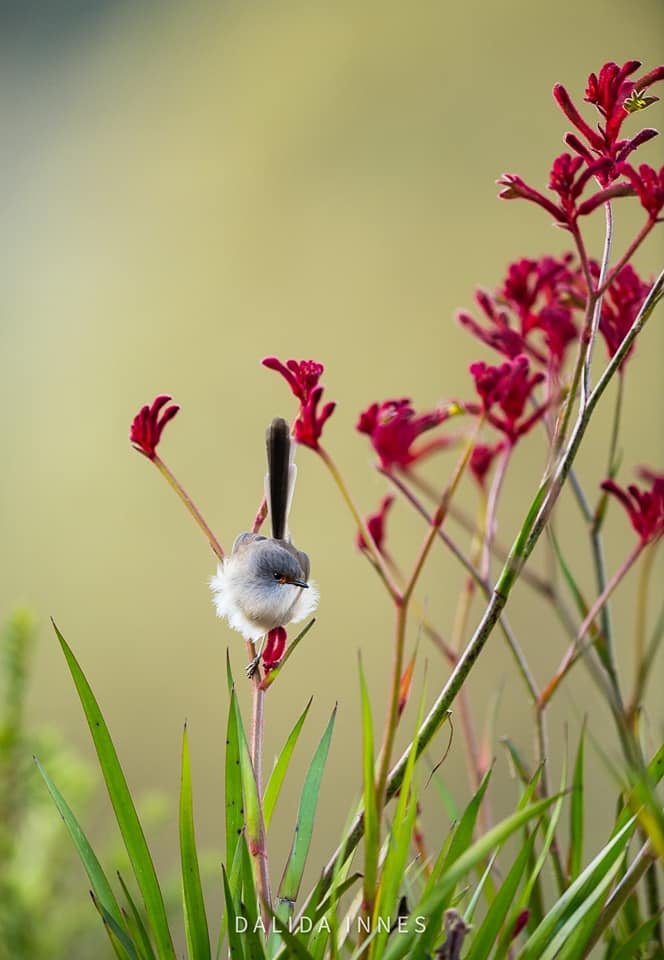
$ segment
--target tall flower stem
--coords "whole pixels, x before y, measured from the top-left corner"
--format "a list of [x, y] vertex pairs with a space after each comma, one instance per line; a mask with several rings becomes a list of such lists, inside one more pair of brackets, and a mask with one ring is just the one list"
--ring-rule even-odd
[[[535, 591], [550, 601], [554, 593], [552, 585], [534, 571], [525, 568], [522, 573], [523, 580]], [[464, 530], [472, 535], [477, 531], [476, 523], [464, 510], [451, 502], [448, 509], [449, 516], [453, 518]], [[404, 475], [410, 483], [430, 500], [437, 501], [438, 495], [424, 479], [413, 471], [409, 470]], [[414, 495], [398, 474], [384, 469], [379, 468], [382, 473], [400, 490], [404, 497], [412, 502], [416, 509], [421, 510], [411, 499]], [[505, 562], [509, 554], [509, 549], [494, 536], [491, 546], [491, 552], [500, 562]], [[454, 553], [459, 557], [451, 539], [443, 527], [439, 531], [439, 536]], [[422, 515], [427, 517], [426, 510]]]
[[651, 661], [646, 648], [646, 634], [648, 599], [649, 589], [656, 550], [656, 544], [652, 544], [646, 552], [641, 566], [639, 580], [637, 588], [635, 633], [634, 654], [635, 659], [634, 680], [634, 687], [627, 711], [629, 720], [633, 724], [641, 703]]
[[649, 219], [637, 234], [626, 250], [608, 274], [603, 282], [598, 288], [597, 295], [602, 296], [611, 285], [619, 273], [623, 268], [632, 258], [637, 249], [641, 245], [652, 229], [654, 225], [653, 221]]
[[151, 460], [165, 479], [181, 500], [205, 536], [220, 562], [224, 560], [224, 551], [216, 537], [206, 522], [197, 506], [162, 459], [155, 453]]
[[[272, 918], [272, 904], [267, 847], [263, 809], [263, 787], [262, 764], [263, 760], [265, 691], [261, 687], [260, 667], [252, 676], [252, 705], [250, 735], [250, 756], [253, 769], [259, 808], [258, 814], [257, 833], [254, 843], [250, 844], [250, 852], [255, 864], [254, 870], [263, 923], [266, 930], [270, 929]], [[256, 655], [255, 643], [247, 640], [247, 651], [251, 663]]]
[[441, 498], [428, 532], [425, 536], [410, 576], [401, 594], [395, 598], [396, 616], [396, 629], [390, 698], [379, 762], [379, 769], [376, 785], [376, 792], [379, 808], [383, 806], [391, 757], [398, 721], [399, 699], [404, 653], [409, 603], [438, 532], [446, 517], [448, 505], [456, 490], [470, 458], [475, 441], [484, 419], [480, 417], [448, 484]]
[[390, 595], [395, 602], [400, 598], [400, 592], [383, 557], [377, 549], [365, 521], [355, 503], [344, 479], [336, 464], [328, 452], [324, 448], [318, 447], [317, 452], [325, 464], [351, 513], [373, 562]]
[[[595, 619], [615, 589], [642, 553], [645, 545], [641, 540], [607, 584], [604, 590], [596, 599], [580, 627], [574, 642], [568, 649], [554, 677], [543, 692], [540, 702], [540, 706], [544, 706], [551, 697], [564, 677], [569, 671], [573, 665], [585, 651], [587, 645], [582, 642], [592, 626]], [[620, 706], [620, 701], [616, 701], [616, 706]]]

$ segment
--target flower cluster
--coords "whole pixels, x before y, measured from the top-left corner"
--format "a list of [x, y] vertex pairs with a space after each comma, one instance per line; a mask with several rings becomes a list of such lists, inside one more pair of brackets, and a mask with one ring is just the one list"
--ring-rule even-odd
[[574, 318], [575, 311], [581, 311], [584, 305], [584, 297], [580, 280], [580, 271], [571, 252], [558, 257], [544, 256], [537, 260], [524, 258], [509, 264], [505, 281], [494, 295], [478, 290], [476, 300], [485, 318], [485, 327], [465, 311], [459, 311], [458, 320], [467, 330], [487, 345], [511, 359], [526, 353], [530, 358], [557, 373], [563, 365], [568, 347], [578, 337], [578, 328]]
[[417, 414], [409, 398], [387, 400], [380, 403], [373, 403], [360, 414], [356, 427], [359, 432], [369, 436], [373, 447], [378, 455], [382, 469], [390, 469], [395, 466], [404, 469], [436, 450], [446, 448], [452, 441], [447, 437], [439, 437], [415, 446], [415, 441], [424, 433], [436, 427], [449, 418], [450, 414], [449, 410], [438, 409]]
[[298, 414], [293, 427], [294, 436], [297, 442], [315, 450], [319, 450], [319, 442], [324, 425], [334, 411], [336, 403], [332, 401], [325, 403], [321, 410], [318, 409], [324, 390], [319, 381], [324, 369], [322, 364], [309, 360], [296, 361], [291, 359], [284, 363], [273, 355], [262, 360], [263, 365], [281, 374], [289, 385], [292, 392], [300, 402]]
[[[546, 409], [546, 404], [538, 405], [532, 413], [525, 415], [526, 404], [532, 399], [534, 389], [544, 378], [544, 374], [540, 372], [531, 374], [529, 360], [525, 355], [519, 355], [513, 360], [507, 361], [499, 366], [490, 366], [483, 362], [473, 363], [470, 367], [470, 372], [474, 379], [477, 392], [481, 400], [486, 419], [497, 429], [503, 433], [512, 445], [518, 438], [528, 432], [543, 415]], [[497, 407], [502, 413], [496, 413]]]
[[[616, 164], [624, 162], [631, 153], [641, 145], [657, 135], [657, 131], [650, 128], [643, 129], [631, 138], [621, 139], [620, 134], [624, 122], [630, 114], [639, 112], [657, 100], [655, 96], [646, 96], [646, 91], [656, 82], [664, 79], [664, 66], [660, 66], [636, 79], [630, 79], [642, 64], [636, 60], [631, 60], [620, 66], [613, 62], [605, 63], [598, 74], [590, 73], [584, 100], [596, 108], [603, 120], [595, 129], [586, 122], [562, 84], [556, 84], [553, 91], [554, 99], [578, 132], [566, 134], [565, 141], [590, 167], [597, 158], [607, 159]], [[607, 180], [614, 179], [615, 174], [608, 170]]]
[[154, 460], [156, 456], [156, 449], [160, 441], [162, 433], [166, 425], [178, 412], [180, 408], [177, 404], [166, 405], [172, 399], [170, 395], [163, 394], [156, 397], [150, 406], [144, 405], [135, 416], [130, 429], [130, 441], [135, 448], [149, 459]]
[[[584, 119], [563, 85], [557, 84], [553, 91], [554, 98], [577, 131], [566, 133], [565, 142], [575, 155], [565, 152], [555, 159], [550, 173], [549, 188], [557, 197], [557, 201], [549, 198], [514, 174], [504, 174], [498, 181], [503, 199], [527, 199], [545, 209], [561, 227], [575, 231], [579, 217], [589, 214], [608, 201], [619, 196], [637, 195], [652, 225], [657, 220], [664, 206], [664, 166], [658, 171], [645, 164], [636, 169], [625, 161], [639, 147], [658, 134], [652, 127], [643, 129], [630, 138], [620, 138], [623, 122], [632, 114], [641, 111], [658, 99], [645, 93], [655, 83], [664, 79], [664, 66], [660, 66], [635, 80], [630, 79], [641, 65], [639, 61], [629, 61], [621, 67], [612, 62], [604, 65], [598, 74], [589, 75], [585, 100], [597, 109], [603, 121], [594, 128]], [[598, 182], [601, 188], [583, 201], [583, 195], [593, 182]]]
[[[635, 320], [649, 290], [649, 285], [642, 280], [631, 265], [627, 264], [620, 271], [608, 289], [602, 304], [599, 329], [606, 343], [610, 358], [614, 356]], [[632, 346], [620, 364], [622, 368], [633, 350]]]
[[650, 543], [664, 536], [664, 475], [648, 470], [641, 470], [641, 477], [650, 484], [650, 489], [643, 489], [634, 484], [630, 485], [625, 489], [621, 487], [613, 480], [606, 480], [601, 485], [604, 490], [617, 498], [627, 512], [632, 525], [644, 544]]

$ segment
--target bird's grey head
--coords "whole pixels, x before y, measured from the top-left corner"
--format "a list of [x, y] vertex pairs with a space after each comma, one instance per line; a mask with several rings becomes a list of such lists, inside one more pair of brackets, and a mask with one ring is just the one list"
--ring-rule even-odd
[[254, 541], [251, 558], [252, 574], [262, 585], [275, 584], [289, 584], [303, 588], [308, 587], [307, 579], [308, 573], [294, 552], [276, 541], [267, 538]]

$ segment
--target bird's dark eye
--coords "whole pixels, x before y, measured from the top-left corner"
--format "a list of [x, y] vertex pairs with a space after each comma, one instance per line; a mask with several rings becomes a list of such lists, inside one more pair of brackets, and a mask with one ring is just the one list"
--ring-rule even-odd
[[279, 581], [281, 580], [281, 576], [279, 572], [275, 571], [274, 573], [273, 571], [273, 578], [275, 581]]

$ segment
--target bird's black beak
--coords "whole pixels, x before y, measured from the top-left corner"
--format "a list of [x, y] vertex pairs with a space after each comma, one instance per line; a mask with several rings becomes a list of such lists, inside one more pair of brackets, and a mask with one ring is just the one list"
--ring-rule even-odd
[[290, 584], [302, 588], [308, 588], [309, 584], [303, 580], [295, 579], [286, 581]]

